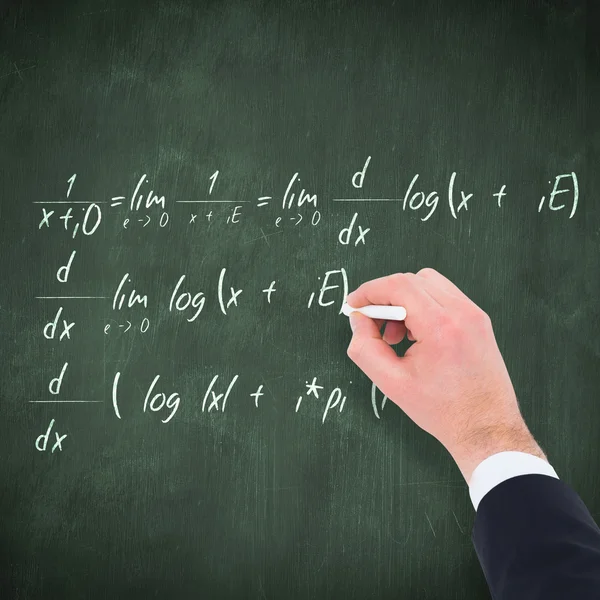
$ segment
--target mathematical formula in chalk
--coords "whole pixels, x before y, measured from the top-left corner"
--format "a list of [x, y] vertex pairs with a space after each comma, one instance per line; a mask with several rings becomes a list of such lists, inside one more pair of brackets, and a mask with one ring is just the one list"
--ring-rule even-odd
[[[262, 406], [265, 387], [273, 378], [257, 385], [255, 391], [245, 396], [235, 395], [235, 388], [240, 376], [237, 374], [228, 379], [216, 373], [206, 386], [204, 392], [192, 398], [187, 398], [188, 407], [193, 410], [199, 410], [204, 416], [213, 414], [222, 418], [231, 399], [237, 404], [243, 402], [257, 409]], [[319, 384], [317, 376], [305, 381], [303, 393], [287, 401], [287, 409], [296, 413], [307, 411], [316, 416], [324, 426], [327, 419], [342, 418], [347, 399], [346, 392], [340, 387], [335, 387], [329, 391]], [[140, 393], [139, 398], [127, 397], [127, 410], [149, 415], [157, 415], [160, 423], [167, 424], [174, 419], [183, 401], [179, 392], [161, 385], [161, 374], [156, 374], [148, 384], [145, 394]], [[63, 365], [59, 375], [51, 379], [48, 388], [50, 395], [54, 395], [56, 399], [30, 400], [30, 403], [44, 404], [61, 403], [82, 403], [103, 404], [103, 400], [75, 400], [61, 397], [61, 387], [68, 373], [68, 362]], [[52, 419], [47, 429], [36, 438], [35, 446], [38, 451], [52, 453], [63, 450], [63, 443], [68, 434], [59, 434], [55, 427], [55, 419]], [[113, 412], [116, 419], [122, 420], [122, 403], [119, 394], [122, 372], [116, 371], [110, 392]], [[385, 395], [377, 401], [377, 389], [373, 383], [371, 389], [371, 408], [377, 420], [388, 399]], [[56, 439], [51, 448], [47, 445], [53, 429]]]
[[[79, 235], [91, 236], [97, 232], [106, 212], [119, 223], [123, 230], [144, 229], [152, 225], [159, 228], [183, 227], [185, 231], [215, 224], [234, 226], [242, 224], [247, 216], [254, 216], [257, 210], [265, 220], [265, 227], [271, 226], [278, 232], [288, 226], [297, 227], [302, 224], [317, 227], [322, 220], [322, 205], [316, 192], [302, 188], [298, 171], [292, 175], [287, 186], [279, 196], [265, 195], [259, 191], [255, 197], [224, 198], [219, 195], [215, 185], [220, 175], [218, 169], [207, 180], [206, 189], [197, 191], [202, 198], [192, 199], [171, 198], [167, 192], [155, 190], [147, 173], [138, 179], [128, 195], [117, 195], [105, 200], [91, 201], [71, 198], [77, 174], [73, 174], [67, 183], [66, 200], [38, 200], [33, 203], [42, 205], [38, 229], [57, 227], [73, 238]], [[368, 203], [389, 203], [389, 209], [415, 214], [421, 222], [429, 221], [441, 204], [445, 204], [449, 215], [456, 220], [477, 201], [493, 202], [498, 209], [504, 208], [510, 192], [505, 184], [499, 184], [496, 190], [491, 190], [487, 198], [476, 199], [473, 192], [459, 188], [459, 173], [453, 172], [447, 182], [435, 190], [418, 172], [407, 179], [406, 186], [396, 197], [364, 197], [358, 193], [363, 190], [371, 158], [369, 155], [362, 169], [349, 178], [354, 195], [330, 198], [324, 203], [331, 207], [335, 202], [356, 205]], [[538, 213], [545, 209], [555, 212], [566, 211], [570, 220], [576, 213], [579, 202], [579, 182], [575, 172], [557, 174], [548, 183], [548, 189], [532, 202]], [[344, 245], [366, 244], [366, 235], [371, 228], [364, 228], [358, 221], [359, 213], [355, 212], [338, 232], [337, 242]], [[266, 236], [261, 227], [259, 239]], [[225, 210], [217, 210], [216, 206], [225, 206]]]
[[[456, 221], [470, 211], [490, 203], [498, 210], [514, 210], [510, 197], [519, 196], [519, 210], [546, 211], [573, 219], [580, 203], [578, 178], [575, 172], [555, 174], [536, 198], [524, 199], [520, 191], [501, 183], [480, 198], [462, 184], [469, 179], [454, 170], [447, 181], [435, 183], [417, 172], [406, 176], [403, 188], [388, 196], [364, 192], [376, 188], [377, 181], [369, 181], [370, 155], [357, 170], [348, 170], [346, 190], [335, 197], [325, 197], [315, 186], [305, 185], [301, 172], [292, 172], [282, 189], [246, 191], [244, 196], [232, 197], [220, 192], [219, 182], [227, 175], [217, 170], [207, 175], [195, 198], [176, 198], [148, 172], [132, 178], [129, 189], [92, 191], [97, 200], [89, 200], [84, 177], [74, 173], [67, 179], [64, 198], [35, 200], [40, 210], [36, 231], [39, 236], [51, 231], [60, 236], [59, 259], [52, 266], [52, 290], [40, 290], [35, 300], [53, 304], [50, 318], [39, 324], [40, 335], [55, 348], [67, 351], [72, 340], [100, 327], [105, 340], [114, 340], [120, 335], [153, 334], [160, 315], [161, 328], [172, 324], [176, 333], [182, 323], [198, 332], [203, 325], [211, 326], [241, 310], [286, 310], [325, 311], [338, 316], [349, 292], [349, 265], [338, 265], [308, 275], [309, 284], [299, 285], [297, 273], [272, 275], [241, 285], [239, 271], [225, 261], [218, 269], [172, 272], [163, 278], [158, 289], [137, 278], [132, 267], [103, 277], [103, 289], [72, 285], [73, 274], [85, 275], [84, 240], [111, 234], [120, 243], [128, 236], [167, 232], [179, 238], [217, 227], [250, 230], [245, 241], [237, 234], [236, 244], [263, 242], [270, 247], [272, 236], [303, 227], [324, 229], [331, 238], [331, 244], [357, 252], [368, 247], [373, 232], [355, 207], [376, 203], [384, 203], [386, 212], [399, 211], [414, 218], [415, 223], [435, 227], [435, 216], [443, 212]], [[189, 410], [206, 418], [222, 418], [237, 407], [247, 405], [259, 411], [266, 401], [265, 392], [271, 380], [247, 381], [239, 374], [213, 373], [210, 380], [196, 382], [194, 394], [180, 392], [176, 383], [159, 372], [148, 376], [145, 381], [134, 381], [138, 392], [123, 395], [122, 388], [129, 375], [123, 366], [104, 374], [104, 388], [96, 386], [94, 396], [86, 399], [69, 397], [62, 391], [76, 367], [77, 356], [61, 357], [54, 354], [55, 362], [48, 365], [44, 396], [28, 400], [33, 404], [104, 404], [109, 397], [114, 418], [122, 423], [137, 413], [163, 424], [176, 423], [179, 412]], [[352, 382], [330, 388], [311, 375], [296, 394], [286, 394], [283, 405], [295, 414], [315, 416], [323, 425], [346, 416], [348, 404], [366, 399], [352, 396]], [[50, 419], [35, 433], [35, 449], [48, 456], [61, 454], [71, 439], [56, 418]], [[83, 325], [77, 321], [75, 307], [88, 302], [101, 304], [105, 318]], [[376, 387], [372, 384], [370, 405], [375, 418], [379, 419], [388, 397], [378, 400]], [[339, 223], [331, 223], [332, 213], [336, 213]]]

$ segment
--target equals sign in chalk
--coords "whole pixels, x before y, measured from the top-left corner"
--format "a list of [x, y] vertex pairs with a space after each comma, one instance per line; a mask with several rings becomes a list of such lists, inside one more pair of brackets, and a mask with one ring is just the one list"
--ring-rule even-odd
[[260, 207], [268, 204], [268, 200], [272, 199], [272, 197], [268, 196], [258, 197], [258, 202], [257, 206]]
[[358, 308], [354, 308], [345, 302], [342, 307], [342, 313], [348, 317], [353, 312], [358, 312], [368, 317], [375, 319], [402, 321], [406, 319], [406, 309], [401, 306], [379, 305], [370, 305]]

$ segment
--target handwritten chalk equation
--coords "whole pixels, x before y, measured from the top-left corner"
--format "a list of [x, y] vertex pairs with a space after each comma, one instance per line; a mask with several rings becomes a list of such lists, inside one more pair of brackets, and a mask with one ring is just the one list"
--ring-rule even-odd
[[[182, 274], [171, 286], [167, 285], [163, 303], [157, 302], [157, 310], [166, 307], [168, 313], [183, 316], [188, 323], [194, 323], [204, 311], [209, 295], [208, 291], [199, 289], [196, 285], [190, 283], [186, 274]], [[112, 300], [111, 305], [112, 311], [117, 314], [125, 310], [148, 310], [153, 296], [148, 292], [138, 290], [132, 276], [127, 271], [120, 279], [112, 295], [58, 295], [36, 296], [39, 300]], [[328, 270], [314, 278], [315, 290], [305, 292], [305, 307], [309, 309], [316, 307], [333, 307], [340, 315], [342, 306], [349, 292], [349, 284], [346, 269], [342, 268]], [[214, 286], [212, 296], [214, 306], [226, 317], [230, 311], [240, 307], [245, 301], [244, 288], [227, 285], [227, 268], [223, 267]], [[44, 324], [42, 330], [43, 336], [50, 341], [66, 342], [73, 339], [75, 322], [65, 317], [69, 314], [69, 308], [61, 304], [50, 321]], [[135, 318], [110, 318], [103, 326], [104, 334], [135, 332], [145, 333], [151, 328], [152, 320], [146, 315]], [[273, 300], [280, 288], [278, 280], [269, 278], [262, 285], [259, 281], [255, 293], [262, 294], [268, 305], [277, 304]], [[73, 252], [67, 263], [59, 267], [56, 273], [56, 280], [60, 283], [67, 283], [76, 252]]]
[[[188, 398], [188, 404], [198, 408], [202, 414], [210, 414], [223, 415], [231, 402], [238, 405], [242, 402], [257, 409], [262, 408], [265, 383], [260, 383], [253, 392], [244, 397], [231, 398], [239, 378], [238, 373], [229, 379], [216, 374], [206, 386], [205, 390], [193, 398]], [[304, 391], [295, 398], [290, 397], [288, 404], [289, 409], [296, 413], [311, 411], [316, 412], [322, 425], [335, 418], [343, 418], [348, 394], [338, 386], [330, 390], [319, 384], [317, 376], [304, 382]], [[161, 382], [161, 375], [157, 374], [148, 382], [146, 394], [140, 389], [139, 399], [128, 394], [126, 400], [128, 413], [138, 411], [149, 416], [155, 414], [163, 425], [169, 423], [175, 418], [182, 403], [182, 396], [178, 391], [166, 388]], [[36, 437], [35, 446], [38, 452], [63, 452], [63, 443], [67, 436], [56, 431], [54, 417], [45, 431]], [[119, 390], [122, 372], [117, 371], [113, 378], [110, 394], [114, 416], [119, 420], [123, 420]], [[376, 385], [372, 383], [371, 400], [372, 411], [377, 419], [381, 419], [380, 413], [386, 404], [387, 396], [383, 396], [378, 405]], [[31, 402], [93, 403], [102, 404], [102, 400], [80, 400], [58, 399], [56, 400], [32, 400]], [[59, 394], [61, 385], [66, 372], [66, 364], [59, 376], [51, 381], [59, 383], [50, 393]], [[48, 447], [51, 433], [55, 435], [55, 441]], [[366, 399], [361, 400], [366, 403]]]
[[[335, 387], [328, 392], [323, 392], [324, 386], [319, 384], [317, 376], [313, 376], [311, 380], [305, 379], [305, 391], [297, 396], [290, 404], [296, 414], [305, 405], [315, 406], [312, 399], [320, 401], [316, 406], [322, 408], [321, 421], [324, 424], [328, 416], [333, 414], [335, 408], [339, 414], [343, 413], [347, 397], [340, 387]], [[161, 374], [156, 374], [148, 383], [141, 407], [143, 413], [157, 413], [166, 414], [165, 419], [161, 418], [161, 423], [167, 423], [172, 420], [180, 407], [181, 399], [180, 393], [174, 390], [164, 390], [160, 383]], [[238, 373], [224, 383], [220, 374], [216, 374], [207, 385], [200, 404], [202, 413], [220, 412], [224, 413], [229, 398], [239, 378]], [[102, 404], [104, 400], [90, 399], [72, 399], [63, 397], [61, 390], [63, 384], [68, 378], [68, 362], [65, 362], [58, 375], [52, 378], [48, 386], [48, 392], [55, 398], [29, 400], [30, 403], [53, 403]], [[110, 391], [114, 413], [118, 419], [122, 419], [119, 396], [119, 387], [121, 383], [121, 372], [117, 370], [112, 381], [112, 387]], [[388, 400], [386, 395], [377, 404], [377, 387], [372, 383], [370, 402], [375, 418], [381, 419], [380, 414]], [[258, 409], [264, 395], [265, 383], [260, 383], [248, 398], [252, 398], [251, 405]], [[46, 439], [49, 437], [54, 421], [52, 421], [45, 435]], [[39, 435], [38, 440], [44, 437]], [[61, 440], [67, 436], [61, 436]]]
[[[131, 194], [111, 196], [109, 200], [77, 200], [71, 195], [77, 174], [70, 176], [65, 200], [34, 201], [42, 207], [37, 230], [56, 228], [63, 230], [74, 239], [78, 235], [91, 236], [97, 232], [103, 219], [103, 205], [115, 210], [123, 230], [145, 229], [152, 224], [161, 229], [173, 226], [167, 195], [152, 188], [149, 175], [145, 173], [134, 183]], [[279, 231], [288, 221], [293, 228], [303, 223], [315, 227], [322, 221], [322, 214], [318, 206], [318, 193], [302, 188], [299, 172], [294, 172], [280, 197], [261, 193], [251, 198], [224, 198], [213, 192], [220, 172], [216, 170], [208, 179], [204, 197], [196, 199], [176, 199], [169, 204], [178, 205], [208, 205], [208, 212], [200, 213], [195, 207], [193, 212], [183, 213], [179, 210], [175, 213], [177, 225], [186, 224], [191, 229], [199, 227], [202, 221], [209, 227], [215, 222], [230, 226], [240, 225], [254, 207], [262, 212], [274, 205], [284, 214], [271, 215], [267, 223]], [[391, 209], [416, 214], [421, 222], [427, 222], [435, 214], [443, 198], [452, 218], [457, 219], [477, 200], [472, 191], [461, 189], [458, 183], [460, 176], [455, 170], [440, 190], [424, 186], [420, 173], [413, 174], [398, 197], [355, 196], [356, 190], [363, 190], [371, 157], [369, 156], [361, 169], [348, 178], [354, 193], [346, 197], [330, 198], [331, 203], [391, 203]], [[554, 212], [566, 211], [569, 220], [575, 216], [579, 203], [579, 181], [575, 172], [556, 174], [548, 182], [548, 189], [533, 203], [539, 214], [545, 209]], [[489, 198], [499, 209], [503, 208], [509, 195], [506, 184], [499, 184], [496, 190], [490, 190]], [[338, 243], [350, 246], [350, 235], [360, 214], [355, 211], [351, 221], [338, 232]], [[369, 230], [356, 223], [357, 237], [352, 245], [366, 244], [366, 234]], [[46, 205], [65, 205], [62, 210], [58, 207], [50, 208]], [[225, 209], [217, 212], [216, 205], [225, 205]]]
[[[291, 173], [283, 189], [249, 191], [244, 198], [226, 197], [218, 192], [222, 174], [217, 169], [206, 178], [206, 187], [194, 198], [172, 198], [168, 190], [147, 173], [132, 178], [130, 190], [116, 190], [112, 193], [94, 192], [97, 199], [81, 196], [76, 172], [68, 178], [65, 196], [62, 200], [34, 201], [42, 209], [37, 225], [38, 236], [50, 231], [62, 232], [72, 240], [90, 238], [100, 232], [106, 237], [107, 231], [121, 239], [132, 231], [174, 231], [179, 235], [183, 226], [188, 234], [201, 227], [221, 226], [241, 228], [247, 220], [256, 228], [256, 214], [266, 219], [267, 233], [259, 226], [260, 234], [245, 243], [263, 240], [269, 245], [269, 236], [298, 226], [320, 227], [323, 220], [321, 194], [304, 183], [299, 171]], [[208, 305], [226, 316], [254, 298], [265, 298], [267, 305], [275, 304], [286, 282], [271, 276], [251, 291], [238, 286], [224, 265], [218, 275], [200, 283], [184, 272], [162, 287], [165, 295], [154, 295], [137, 282], [129, 270], [120, 273], [109, 289], [35, 296], [41, 301], [61, 301], [49, 321], [40, 326], [44, 339], [64, 347], [78, 335], [76, 323], [70, 313], [71, 301], [109, 301], [112, 313], [102, 325], [104, 336], [130, 332], [144, 334], [153, 328], [153, 316], [139, 312], [154, 309], [161, 314], [169, 313], [191, 323], [199, 321]], [[365, 203], [388, 203], [389, 209], [412, 213], [419, 222], [431, 222], [444, 205], [452, 219], [458, 219], [472, 207], [491, 200], [500, 211], [510, 202], [510, 194], [520, 194], [501, 183], [484, 198], [478, 198], [460, 182], [467, 179], [454, 170], [442, 187], [431, 185], [418, 172], [406, 178], [406, 184], [397, 197], [381, 197], [364, 193], [372, 157], [368, 156], [358, 171], [348, 173], [348, 186], [352, 193], [328, 199], [329, 207]], [[316, 410], [323, 425], [335, 418], [344, 418], [349, 389], [338, 386], [328, 390], [313, 377], [305, 380], [305, 389], [289, 400], [291, 410], [297, 413]], [[572, 220], [579, 206], [579, 182], [575, 171], [552, 175], [546, 188], [532, 203], [534, 210], [567, 215]], [[160, 372], [145, 383], [146, 391], [139, 399], [127, 398], [142, 414], [157, 415], [162, 425], [173, 421], [185, 400], [178, 391], [164, 384]], [[341, 267], [327, 270], [314, 278], [314, 289], [305, 290], [304, 302], [307, 309], [322, 308], [341, 312], [349, 290], [347, 270]], [[184, 398], [188, 405], [200, 407], [201, 414], [222, 414], [235, 394], [235, 403], [240, 402], [239, 374], [227, 379], [217, 372], [208, 383], [201, 398]], [[367, 247], [370, 231], [356, 210], [352, 215], [342, 215], [341, 228], [327, 227], [327, 232], [333, 232], [332, 244], [357, 248]], [[105, 400], [94, 398], [66, 398], [62, 392], [62, 384], [69, 376], [71, 358], [50, 369], [47, 396], [29, 402], [45, 404], [102, 404]], [[66, 250], [53, 267], [58, 289], [67, 289], [71, 273], [85, 269], [80, 247]], [[35, 449], [48, 455], [61, 455], [67, 434], [57, 432], [54, 418], [35, 439]], [[122, 419], [119, 391], [121, 371], [114, 373], [111, 390], [105, 390], [111, 398], [115, 418]], [[385, 395], [380, 400], [373, 383], [370, 398], [372, 412], [378, 420], [388, 400]], [[263, 380], [245, 400], [257, 409], [262, 406], [265, 384]], [[56, 439], [49, 445], [52, 432]]]
[[[317, 376], [313, 376], [311, 380], [305, 380], [305, 391], [288, 404], [297, 414], [304, 405], [304, 410], [314, 409], [320, 412], [320, 422], [325, 425], [326, 420], [343, 413], [347, 397], [340, 387], [335, 387], [329, 391], [324, 391], [324, 386], [319, 384]], [[161, 423], [166, 424], [174, 418], [180, 406], [182, 399], [179, 392], [172, 390], [165, 390], [160, 384], [161, 375], [157, 374], [150, 381], [144, 396], [139, 398], [139, 407], [144, 414], [158, 413]], [[239, 379], [238, 373], [229, 379], [223, 378], [217, 373], [206, 386], [204, 393], [199, 395], [196, 401], [202, 413], [224, 413], [230, 397]], [[118, 419], [122, 419], [119, 396], [119, 387], [121, 379], [121, 372], [116, 372], [113, 381], [111, 393], [113, 412]], [[262, 402], [265, 384], [260, 383], [254, 392], [249, 394], [244, 402], [258, 409]], [[375, 416], [380, 419], [379, 411], [383, 408], [388, 397], [384, 397], [378, 410], [375, 399], [376, 387], [372, 383], [372, 405]], [[130, 396], [127, 401], [132, 401]]]

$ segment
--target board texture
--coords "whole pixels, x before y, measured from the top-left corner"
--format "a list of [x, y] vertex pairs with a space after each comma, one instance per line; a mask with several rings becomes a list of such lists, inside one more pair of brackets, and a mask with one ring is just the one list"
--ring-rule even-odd
[[586, 6], [577, 2], [311, 1], [74, 0], [62, 2], [11, 2], [0, 8], [0, 195], [2, 376], [0, 442], [0, 597], [14, 599], [409, 599], [479, 600], [490, 596], [470, 539], [474, 515], [465, 482], [447, 452], [382, 395], [346, 356], [351, 330], [340, 310], [345, 294], [367, 279], [432, 266], [452, 280], [490, 315], [525, 418], [560, 476], [577, 490], [597, 521], [600, 517], [600, 354], [598, 61]]

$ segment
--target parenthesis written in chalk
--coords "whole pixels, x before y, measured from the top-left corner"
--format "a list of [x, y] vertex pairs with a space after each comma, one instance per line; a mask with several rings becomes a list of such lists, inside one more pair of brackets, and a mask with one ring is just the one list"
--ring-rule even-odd
[[453, 198], [453, 194], [454, 184], [456, 176], [456, 172], [453, 172], [450, 179], [448, 189], [448, 195], [449, 205], [452, 215], [455, 219], [457, 218], [454, 206]]
[[113, 383], [112, 392], [112, 398], [113, 406], [116, 416], [121, 419], [118, 406], [117, 393], [118, 383], [120, 376], [120, 372], [116, 372]]
[[218, 297], [219, 303], [222, 313], [226, 315], [226, 310], [224, 305], [223, 296], [223, 283], [226, 271], [226, 268], [222, 268], [219, 278], [218, 287]]
[[344, 293], [342, 301], [342, 306], [340, 310], [339, 314], [342, 314], [342, 309], [344, 302], [345, 302], [349, 292], [348, 279], [347, 274], [343, 266], [340, 270], [340, 271], [342, 275], [343, 283], [343, 291]]

